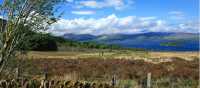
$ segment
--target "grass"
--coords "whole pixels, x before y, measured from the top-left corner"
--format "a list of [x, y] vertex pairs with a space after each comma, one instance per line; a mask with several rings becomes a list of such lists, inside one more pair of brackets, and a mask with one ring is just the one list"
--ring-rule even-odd
[[[123, 59], [108, 59], [96, 58], [92, 57], [94, 58], [90, 58], [66, 59], [56, 59], [58, 58], [50, 59], [28, 59], [23, 62], [20, 62], [25, 65], [21, 67], [30, 69], [32, 70], [26, 70], [23, 72], [28, 72], [34, 75], [35, 74], [30, 72], [34, 71], [34, 67], [37, 71], [41, 71], [38, 73], [43, 73], [43, 70], [47, 67], [48, 67], [48, 71], [50, 76], [54, 77], [57, 76], [66, 77], [69, 75], [75, 75], [78, 79], [87, 80], [104, 79], [110, 79], [113, 73], [118, 74], [118, 75], [120, 79], [139, 79], [146, 75], [148, 71], [149, 72], [152, 72], [152, 76], [156, 78], [162, 77], [164, 76], [173, 75], [174, 77], [189, 78], [197, 79], [199, 70], [198, 69], [198, 59], [195, 59], [191, 61], [187, 61], [183, 59], [179, 58], [170, 58], [173, 60], [169, 62], [162, 62], [154, 64], [154, 63], [144, 61], [144, 60]], [[13, 63], [13, 65], [15, 64], [17, 63]], [[22, 63], [27, 63], [25, 64]]]
[[95, 51], [81, 52], [77, 51], [71, 52], [73, 51], [68, 51], [50, 52], [40, 52], [34, 51], [28, 52], [27, 56], [29, 56], [26, 58], [37, 59], [83, 59], [92, 58], [109, 59], [125, 59], [140, 60], [144, 60], [150, 62], [157, 63], [165, 61], [171, 61], [171, 58], [178, 57], [187, 60], [193, 60], [194, 58], [198, 58], [199, 54], [198, 52], [154, 52], [136, 51], [132, 51], [128, 50], [118, 51], [114, 50], [112, 51], [106, 50], [108, 51]]
[[116, 58], [126, 58], [130, 59], [136, 57], [144, 57], [148, 54], [147, 53], [142, 51], [141, 52], [137, 51], [139, 52], [125, 51], [111, 51], [113, 52], [107, 51], [103, 51], [87, 52], [67, 52], [69, 51], [63, 52], [65, 51], [59, 52], [37, 52], [33, 51], [28, 53], [28, 58], [32, 58], [36, 59], [41, 58], [50, 58], [48, 59], [55, 58], [66, 59], [81, 58], [85, 58], [98, 57], [103, 58], [101, 57], [107, 58], [111, 57]]
[[[198, 66], [199, 68], [199, 63], [198, 52], [147, 52], [139, 51], [135, 52], [127, 50], [125, 51], [104, 51], [103, 56], [102, 55], [102, 51], [74, 52], [65, 51], [59, 52], [38, 52], [34, 51], [28, 52], [27, 56], [24, 57], [23, 62], [22, 59], [12, 59], [16, 61], [11, 61], [9, 67], [12, 68], [18, 67], [19, 63], [21, 70], [21, 75], [27, 77], [35, 79], [43, 79], [44, 75], [44, 69], [48, 69], [48, 78], [54, 80], [52, 79], [63, 80], [77, 80], [85, 82], [101, 82], [110, 83], [112, 78], [113, 74], [116, 74], [117, 82], [117, 86], [120, 88], [130, 88], [138, 86], [140, 81], [143, 80], [148, 72], [152, 72], [153, 88], [168, 88], [172, 85], [170, 82], [171, 79], [175, 78], [174, 84], [175, 88], [194, 88], [198, 85], [199, 71]], [[11, 73], [15, 71], [10, 69]]]

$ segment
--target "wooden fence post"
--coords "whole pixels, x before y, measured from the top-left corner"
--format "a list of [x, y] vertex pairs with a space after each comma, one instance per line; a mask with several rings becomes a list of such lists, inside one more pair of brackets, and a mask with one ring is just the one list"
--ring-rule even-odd
[[44, 80], [47, 80], [48, 78], [48, 64], [46, 62], [44, 69]]
[[116, 83], [116, 75], [113, 75], [112, 80], [112, 86], [115, 87]]
[[148, 73], [147, 76], [147, 88], [151, 88], [151, 73]]
[[16, 71], [16, 73], [15, 74], [17, 80], [19, 77], [19, 68], [17, 66]]

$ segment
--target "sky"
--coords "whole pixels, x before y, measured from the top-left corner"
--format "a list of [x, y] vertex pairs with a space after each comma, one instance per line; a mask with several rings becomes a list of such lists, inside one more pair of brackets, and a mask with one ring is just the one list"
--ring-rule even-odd
[[58, 5], [57, 8], [59, 8], [55, 14], [56, 15], [60, 15], [62, 12], [61, 18], [57, 22], [52, 25], [48, 31], [49, 32], [55, 35], [62, 35], [67, 33], [82, 34], [102, 35], [103, 34], [130, 34], [150, 32], [180, 32], [195, 33], [199, 33], [199, 25], [200, 25], [198, 20], [199, 14], [198, 9], [199, 11], [199, 0], [67, 0], [68, 3]]

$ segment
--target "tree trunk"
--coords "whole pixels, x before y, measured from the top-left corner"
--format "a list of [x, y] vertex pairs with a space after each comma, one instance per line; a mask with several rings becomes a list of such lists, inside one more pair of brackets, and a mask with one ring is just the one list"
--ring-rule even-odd
[[4, 52], [1, 52], [0, 61], [0, 74], [2, 72], [5, 65], [5, 59], [3, 53]]

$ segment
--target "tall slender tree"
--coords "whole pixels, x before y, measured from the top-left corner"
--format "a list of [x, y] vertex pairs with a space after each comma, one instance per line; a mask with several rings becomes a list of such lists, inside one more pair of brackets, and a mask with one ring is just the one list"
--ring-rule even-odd
[[3, 0], [2, 4], [1, 2], [0, 5], [0, 16], [2, 17], [0, 28], [0, 72], [2, 71], [4, 67], [6, 62], [14, 55], [17, 47], [20, 42], [24, 42], [22, 41], [26, 33], [21, 29], [25, 29], [33, 31], [43, 31], [47, 29], [52, 23], [56, 22], [56, 19], [61, 16], [55, 16], [55, 11], [57, 11], [57, 5], [65, 3], [65, 0]]

